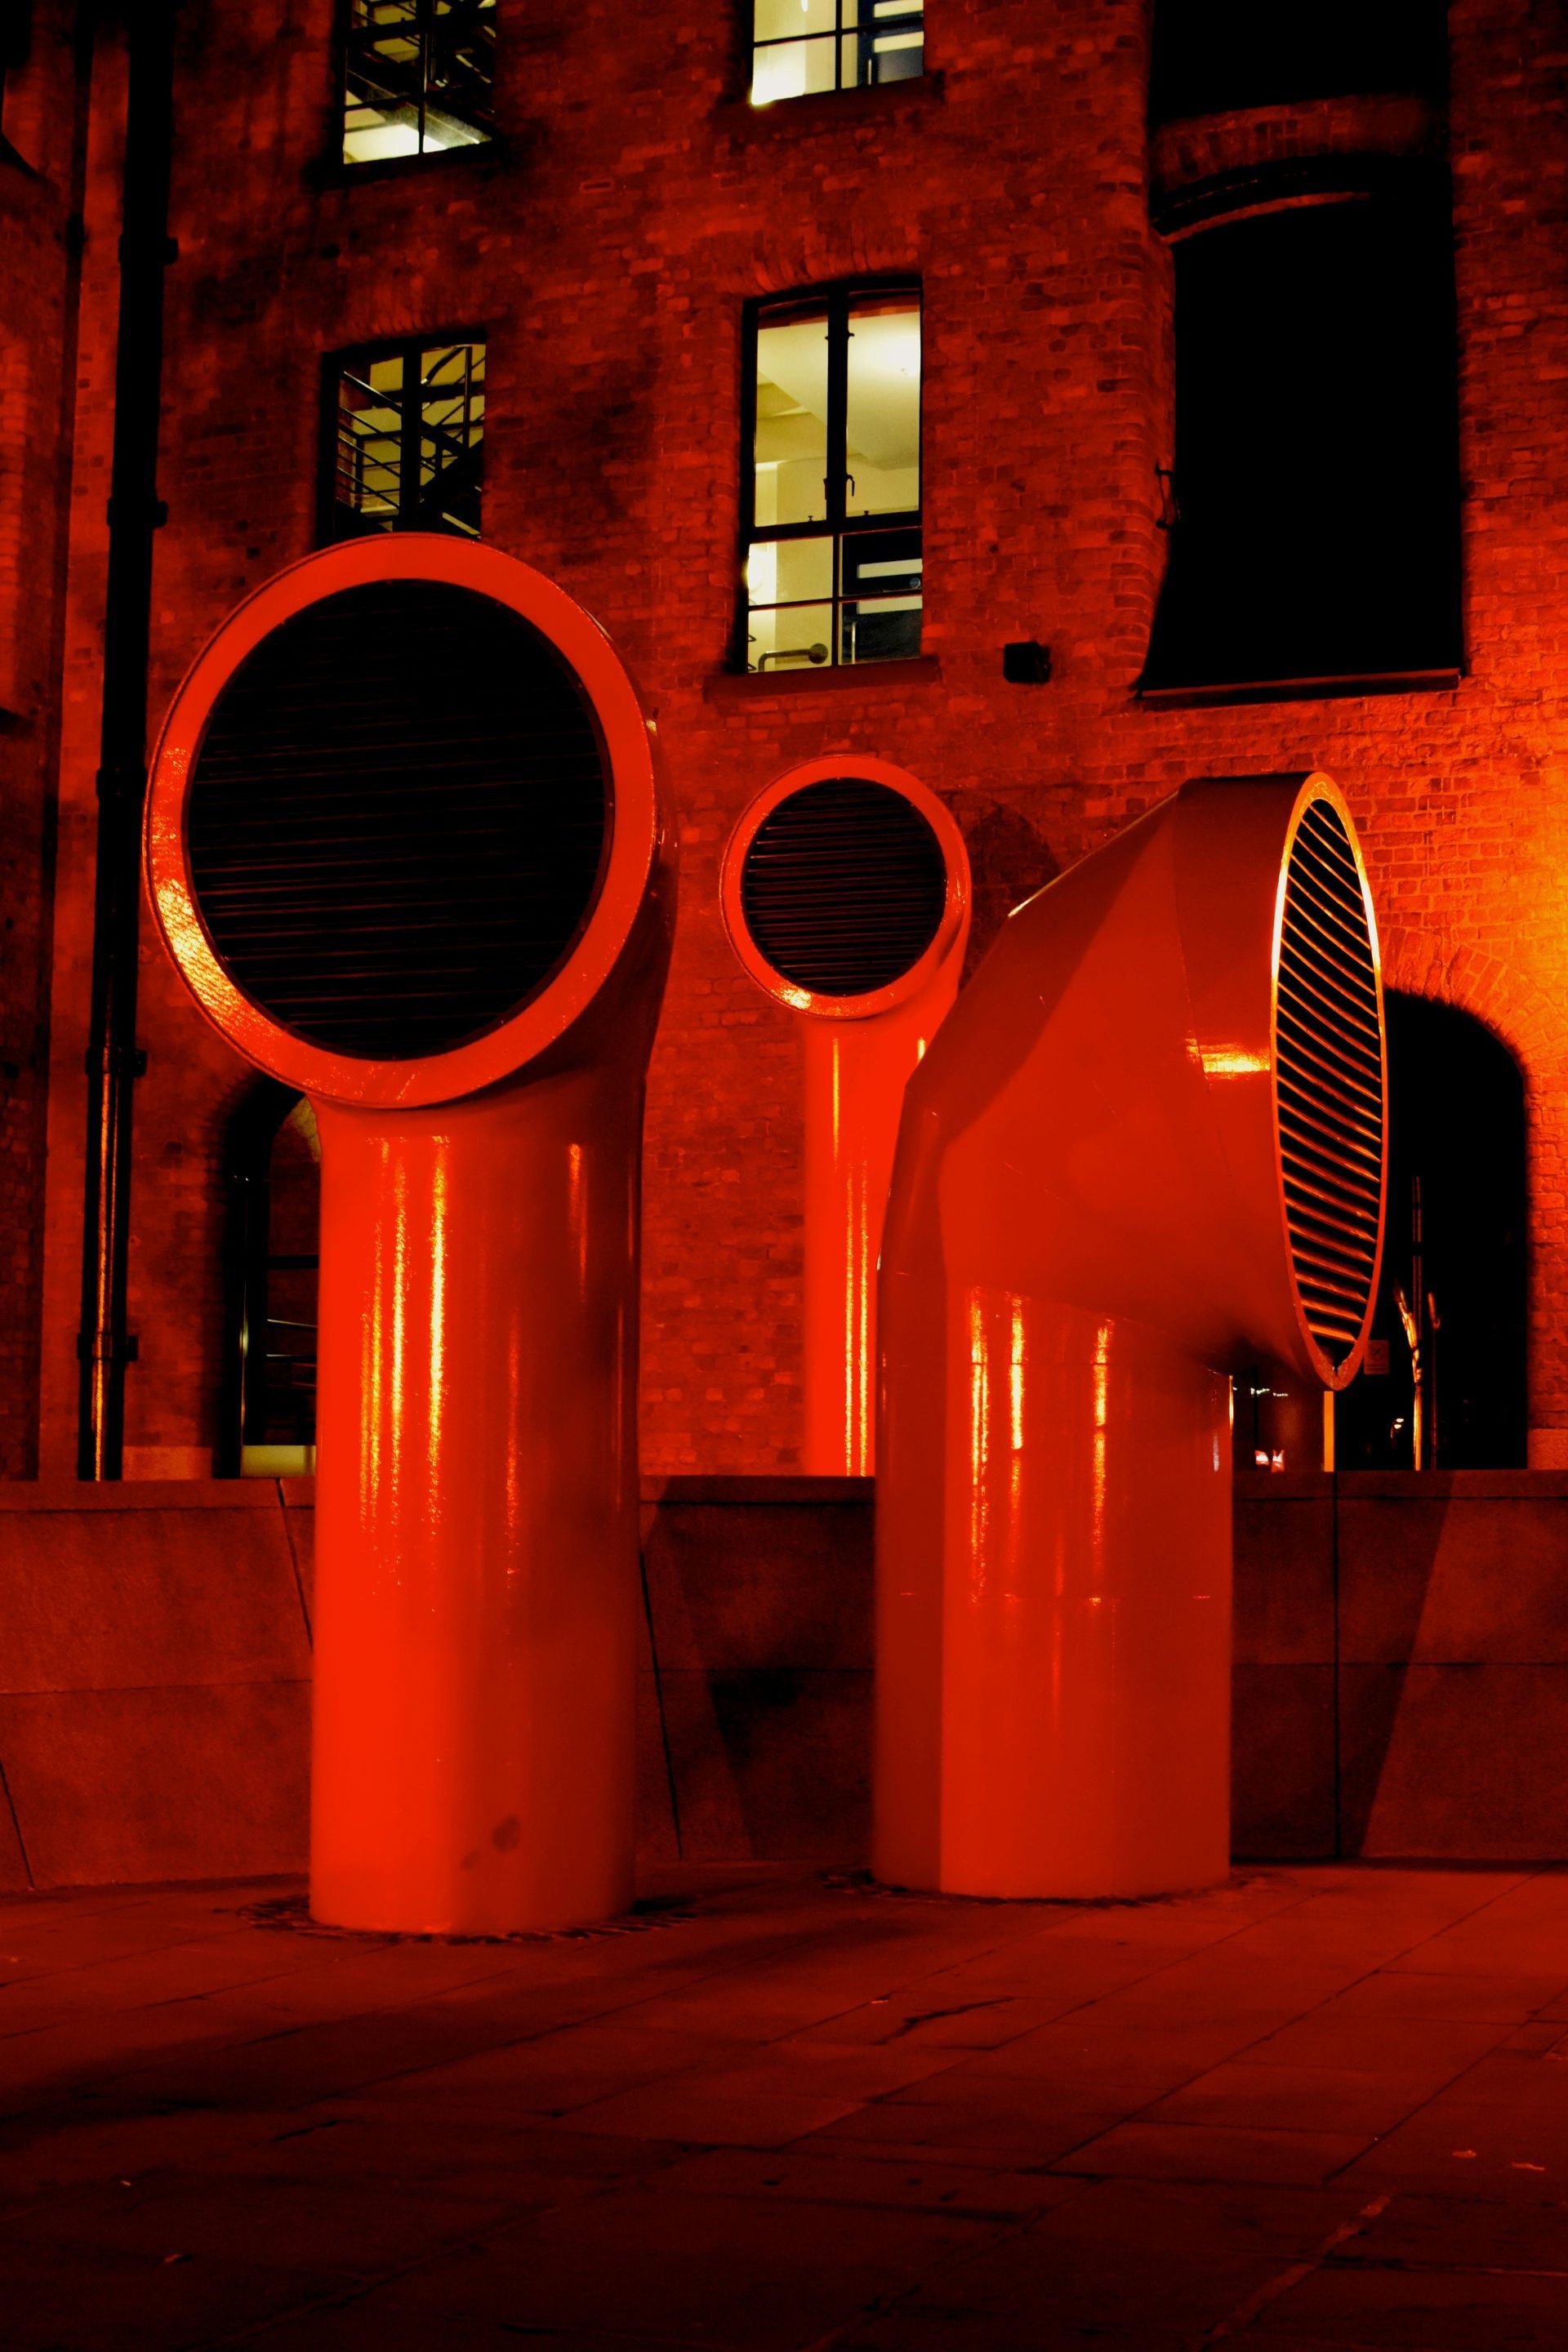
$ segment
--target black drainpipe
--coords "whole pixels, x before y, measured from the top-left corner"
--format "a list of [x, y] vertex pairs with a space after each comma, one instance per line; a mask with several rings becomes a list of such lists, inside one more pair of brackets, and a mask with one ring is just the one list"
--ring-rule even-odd
[[175, 257], [167, 234], [173, 119], [173, 0], [136, 0], [125, 14], [129, 64], [104, 646], [88, 1081], [88, 1113], [79, 1362], [78, 1475], [90, 1480], [116, 1479], [121, 1475], [125, 1366], [137, 1352], [126, 1314], [133, 1082], [142, 1066], [136, 1048], [141, 829], [146, 782], [146, 727], [153, 534], [166, 518], [155, 493], [165, 267]]

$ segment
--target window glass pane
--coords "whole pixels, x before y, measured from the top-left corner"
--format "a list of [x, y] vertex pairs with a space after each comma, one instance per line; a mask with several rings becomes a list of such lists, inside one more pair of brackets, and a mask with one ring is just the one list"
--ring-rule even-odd
[[402, 395], [404, 363], [400, 353], [343, 371], [338, 381], [334, 536], [342, 538], [395, 527], [400, 505], [402, 451]]
[[847, 359], [846, 510], [849, 515], [918, 511], [921, 503], [920, 466], [921, 323], [919, 305], [906, 297], [885, 303], [857, 305], [850, 311]]
[[834, 33], [837, 27], [834, 0], [754, 0], [754, 38], [758, 45], [775, 41], [798, 42], [809, 37]]
[[426, 150], [480, 142], [490, 135], [497, 0], [433, 0], [426, 71]]
[[427, 348], [423, 354], [420, 401], [420, 509], [417, 527], [449, 530], [471, 537], [479, 534], [484, 404], [484, 346], [468, 343]]
[[826, 665], [832, 640], [833, 540], [826, 537], [759, 543], [752, 548], [747, 568], [748, 615], [747, 667], [752, 669]]
[[351, 0], [347, 42], [347, 75], [343, 150], [345, 162], [363, 162], [419, 152], [424, 50], [417, 26], [417, 0]]
[[762, 105], [835, 88], [834, 37], [806, 41], [792, 41], [755, 50], [751, 97], [752, 104]]
[[754, 606], [807, 602], [833, 595], [833, 541], [828, 536], [757, 543], [751, 551], [747, 574], [750, 600]]
[[752, 102], [760, 105], [836, 87], [834, 50], [837, 22], [835, 0], [755, 0], [753, 67], [751, 95]]
[[489, 137], [496, 0], [349, 0], [343, 139], [344, 161], [360, 163], [482, 142]]
[[353, 354], [339, 363], [335, 380], [335, 452], [332, 512], [324, 528], [334, 540], [378, 530], [422, 529], [477, 537], [479, 530], [485, 400], [485, 345], [479, 341], [397, 345], [387, 350]]
[[829, 603], [819, 605], [758, 610], [752, 614], [748, 632], [747, 667], [755, 670], [788, 669], [827, 666], [831, 659], [833, 608]]
[[844, 663], [913, 657], [921, 651], [921, 551], [919, 530], [852, 533], [844, 539], [839, 660]]
[[[847, 82], [907, 82], [926, 69], [926, 35], [920, 0], [871, 0], [861, 7], [856, 41], [856, 64], [844, 58], [844, 79]], [[856, 16], [846, 16], [843, 24], [856, 24]]]
[[754, 454], [755, 523], [757, 529], [826, 519], [827, 369], [826, 316], [818, 313], [759, 327], [756, 339], [757, 375]]

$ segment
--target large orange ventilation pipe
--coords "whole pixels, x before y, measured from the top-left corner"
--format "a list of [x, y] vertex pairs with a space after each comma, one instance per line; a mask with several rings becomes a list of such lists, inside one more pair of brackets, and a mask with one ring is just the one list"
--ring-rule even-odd
[[1214, 1882], [1228, 1870], [1231, 1501], [1230, 1377], [1263, 1360], [1331, 1390], [1345, 1386], [1361, 1363], [1377, 1284], [1385, 1162], [1384, 1023], [1375, 929], [1354, 827], [1334, 784], [1317, 775], [1193, 782], [1013, 913], [908, 1087], [884, 1245], [880, 1299], [884, 1391], [879, 1475], [875, 1870], [891, 1883], [999, 1896], [1136, 1896]]
[[644, 1076], [670, 946], [674, 865], [644, 716], [609, 640], [558, 587], [495, 550], [414, 533], [352, 542], [300, 562], [241, 604], [198, 658], [169, 712], [152, 779], [145, 857], [162, 935], [204, 1013], [253, 1064], [310, 1097], [321, 1133], [321, 1192], [311, 1907], [319, 1919], [363, 1928], [477, 1932], [550, 1928], [612, 1915], [632, 1895], [634, 1686], [637, 1592], [637, 1381], [638, 1171]]
[[970, 923], [970, 876], [963, 838], [941, 801], [910, 774], [881, 760], [841, 752], [791, 770], [752, 801], [731, 835], [721, 869], [721, 908], [729, 938], [748, 975], [795, 1015], [804, 1078], [804, 1423], [801, 1468], [809, 1475], [868, 1475], [873, 1467], [876, 1272], [904, 1087], [956, 995]]

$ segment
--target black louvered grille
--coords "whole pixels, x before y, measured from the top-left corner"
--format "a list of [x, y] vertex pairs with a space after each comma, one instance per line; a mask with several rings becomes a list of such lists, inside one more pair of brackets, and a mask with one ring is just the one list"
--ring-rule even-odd
[[1381, 997], [1361, 876], [1344, 825], [1331, 803], [1317, 801], [1301, 822], [1289, 860], [1278, 985], [1275, 1081], [1289, 1236], [1295, 1276], [1309, 1328], [1336, 1367], [1349, 1353], [1360, 1331], [1376, 1275], [1382, 1195], [1385, 1108]]
[[864, 995], [894, 983], [919, 961], [940, 928], [947, 893], [946, 860], [931, 826], [903, 793], [882, 784], [847, 775], [806, 785], [780, 802], [760, 826], [744, 857], [741, 896], [745, 920], [758, 950], [779, 974], [796, 986], [827, 997]]
[[558, 655], [529, 623], [489, 598], [444, 583], [397, 580], [361, 586], [319, 601], [274, 631], [242, 664], [216, 702], [195, 768], [187, 820], [193, 891], [216, 950], [240, 990], [272, 1018], [305, 1040], [355, 1056], [398, 1060], [434, 1055], [489, 1030], [539, 991], [579, 937], [595, 898], [609, 819], [604, 758], [584, 694]]

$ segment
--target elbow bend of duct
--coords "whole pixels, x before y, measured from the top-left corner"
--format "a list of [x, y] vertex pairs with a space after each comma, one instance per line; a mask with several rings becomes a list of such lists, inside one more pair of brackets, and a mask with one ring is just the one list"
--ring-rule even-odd
[[1193, 782], [1012, 914], [910, 1081], [895, 1162], [879, 1286], [874, 1869], [888, 1883], [1004, 1897], [1138, 1896], [1215, 1883], [1229, 1867], [1230, 1375], [1264, 1360], [1338, 1389], [1359, 1366], [1375, 1294], [1383, 1222], [1384, 1061], [1375, 934], [1351, 817], [1329, 779], [1314, 776]]
[[930, 1285], [1028, 1296], [1092, 1319], [1143, 1325], [1193, 1360], [1225, 1374], [1271, 1362], [1332, 1391], [1352, 1379], [1364, 1355], [1381, 1257], [1386, 1134], [1383, 1009], [1374, 920], [1352, 819], [1331, 780], [1316, 774], [1193, 781], [1013, 912], [909, 1083], [883, 1248], [884, 1330], [898, 1331], [900, 1292]]

